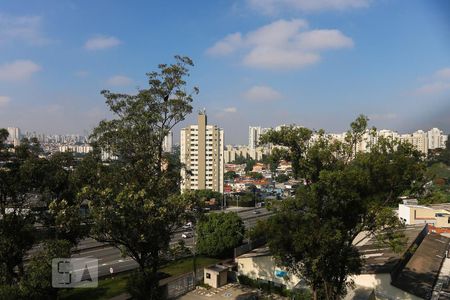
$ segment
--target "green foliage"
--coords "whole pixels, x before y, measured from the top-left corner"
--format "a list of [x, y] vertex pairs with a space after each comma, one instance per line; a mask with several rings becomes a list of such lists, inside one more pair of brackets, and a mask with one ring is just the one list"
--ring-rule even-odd
[[[158, 282], [156, 274], [161, 262], [161, 254], [168, 251], [171, 235], [186, 217], [186, 211], [192, 207], [192, 197], [179, 196], [180, 167], [179, 163], [163, 152], [163, 140], [174, 126], [183, 120], [192, 110], [193, 95], [186, 93], [186, 78], [189, 74], [189, 68], [194, 65], [189, 58], [176, 56], [174, 65], [161, 64], [158, 71], [148, 73], [149, 88], [138, 91], [135, 95], [124, 94], [101, 91], [109, 108], [115, 116], [112, 120], [103, 120], [94, 130], [92, 137], [96, 142], [97, 153], [96, 162], [89, 164], [95, 167], [94, 178], [89, 185], [85, 186], [79, 196], [90, 201], [91, 216], [93, 220], [92, 234], [99, 240], [117, 247], [137, 262], [140, 268], [139, 280], [144, 280], [136, 283], [142, 294], [153, 291], [148, 295], [149, 299], [157, 299]], [[111, 160], [107, 166], [99, 162], [99, 149], [116, 158]], [[193, 94], [197, 93], [198, 89], [194, 88]]]
[[226, 171], [228, 172], [224, 173], [224, 180], [234, 180], [234, 179], [239, 177], [239, 175], [235, 173], [237, 172], [231, 171]]
[[281, 174], [276, 177], [276, 182], [281, 183], [287, 182], [290, 178], [288, 175], [284, 174]]
[[255, 172], [249, 172], [248, 175], [250, 177], [253, 179], [260, 180], [264, 178], [264, 177], [261, 173]]
[[294, 176], [305, 179], [307, 184], [299, 187], [296, 193], [296, 198], [283, 201], [277, 208], [276, 212], [258, 232], [268, 238], [270, 249], [280, 265], [287, 267], [290, 271], [304, 278], [313, 290], [314, 298], [335, 299], [346, 294], [348, 276], [360, 273], [362, 263], [360, 254], [352, 242], [360, 232], [367, 231], [377, 235], [380, 243], [387, 245], [397, 251], [402, 251], [404, 236], [398, 233], [402, 225], [391, 208], [398, 204], [398, 197], [406, 193], [414, 195], [422, 191], [425, 167], [420, 153], [409, 144], [382, 139], [367, 153], [356, 152], [356, 145], [361, 139], [364, 133], [374, 131], [367, 129], [367, 118], [361, 115], [352, 124], [343, 143], [333, 141], [322, 131], [318, 132], [314, 142], [308, 142], [313, 132], [305, 128], [283, 128], [280, 132], [271, 131], [261, 138], [266, 142], [287, 147], [281, 154], [281, 158], [292, 162]]
[[273, 285], [268, 283], [255, 280], [247, 276], [243, 275], [238, 275], [238, 281], [240, 284], [254, 288], [256, 288], [269, 293], [275, 293], [285, 297], [289, 297], [290, 299], [301, 300], [307, 300], [311, 299], [311, 292], [305, 289], [303, 290], [297, 290], [293, 291]]
[[51, 240], [45, 242], [41, 251], [32, 258], [27, 267], [27, 271], [23, 279], [20, 284], [24, 295], [31, 299], [56, 299], [57, 297], [58, 289], [52, 288], [52, 259], [60, 257], [70, 257], [71, 242], [63, 240]]
[[227, 257], [232, 255], [234, 248], [242, 243], [245, 228], [242, 220], [234, 211], [229, 213], [212, 213], [204, 216], [197, 225], [196, 231], [197, 235], [197, 241], [196, 248], [199, 253], [214, 257]]
[[[148, 282], [158, 282], [158, 278], [153, 276], [157, 276], [151, 272], [144, 272], [134, 271], [131, 275], [127, 282], [126, 288], [127, 292], [131, 295], [133, 299], [162, 299], [162, 289], [159, 287], [154, 287], [148, 284]], [[147, 277], [147, 276], [152, 276], [152, 279]]]
[[442, 163], [448, 166], [450, 166], [450, 135], [449, 135], [446, 142], [446, 147], [443, 149], [435, 149], [429, 153], [428, 158], [430, 165], [433, 164], [438, 163]]
[[0, 299], [11, 300], [21, 300], [25, 298], [25, 297], [19, 287], [20, 286], [14, 285], [12, 286], [8, 285], [4, 285], [0, 284]]

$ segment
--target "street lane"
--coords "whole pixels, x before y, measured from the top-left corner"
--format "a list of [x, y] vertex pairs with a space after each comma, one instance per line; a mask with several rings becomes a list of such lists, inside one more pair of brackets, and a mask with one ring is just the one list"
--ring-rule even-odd
[[[93, 239], [86, 239], [81, 241], [77, 248], [79, 250], [72, 255], [73, 258], [90, 257], [99, 259], [99, 276], [104, 277], [110, 275], [109, 269], [112, 267], [114, 271], [114, 274], [135, 269], [139, 266], [129, 257], [122, 257], [119, 249], [98, 242]], [[272, 213], [263, 208], [250, 209], [252, 210], [238, 212], [238, 214], [243, 220], [246, 228], [252, 228], [257, 222], [257, 220], [267, 219]], [[192, 248], [194, 239], [192, 238], [183, 239], [181, 236], [183, 232], [190, 231], [182, 229], [178, 231], [172, 236], [171, 245], [175, 244], [180, 240], [184, 240], [186, 246]], [[258, 211], [260, 213], [254, 213], [254, 211]]]

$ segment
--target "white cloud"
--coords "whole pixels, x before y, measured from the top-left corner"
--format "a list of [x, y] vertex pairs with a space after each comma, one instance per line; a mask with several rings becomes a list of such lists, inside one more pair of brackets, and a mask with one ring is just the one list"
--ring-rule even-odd
[[431, 78], [427, 81], [430, 81], [421, 86], [415, 90], [414, 94], [419, 95], [436, 95], [441, 94], [445, 92], [450, 91], [450, 68], [444, 68], [435, 72]]
[[237, 112], [237, 108], [235, 107], [228, 107], [224, 109], [223, 112], [228, 113], [235, 113]]
[[444, 68], [442, 69], [441, 69], [435, 72], [435, 77], [442, 79], [450, 79], [450, 68]]
[[250, 67], [272, 69], [298, 69], [319, 62], [321, 58], [320, 55], [321, 51], [332, 49], [351, 48], [354, 44], [352, 39], [346, 36], [338, 30], [334, 29], [322, 29], [308, 30], [308, 23], [304, 20], [298, 19], [294, 19], [289, 21], [283, 20], [279, 20], [259, 28], [244, 35], [240, 33], [234, 33], [215, 43], [212, 47], [207, 50], [207, 54], [221, 56], [228, 55], [238, 50], [242, 50], [243, 56], [242, 63]]
[[439, 82], [434, 82], [426, 84], [420, 87], [416, 90], [416, 94], [423, 95], [428, 95], [439, 94], [448, 90], [450, 90], [450, 82], [446, 82], [438, 81]]
[[11, 98], [7, 96], [0, 96], [0, 107], [4, 107], [5, 106], [10, 102]]
[[23, 80], [27, 79], [32, 76], [32, 74], [40, 70], [42, 68], [31, 60], [17, 60], [10, 63], [5, 63], [7, 64], [0, 65], [0, 81], [16, 81]]
[[254, 102], [269, 102], [278, 100], [282, 98], [282, 94], [279, 92], [268, 86], [253, 86], [245, 92], [243, 93], [243, 97], [249, 101]]
[[240, 33], [235, 33], [227, 36], [221, 41], [218, 42], [212, 47], [207, 50], [207, 53], [211, 55], [225, 55], [229, 54], [233, 52], [240, 46], [242, 42], [242, 38]]
[[111, 36], [97, 36], [87, 40], [84, 46], [85, 50], [100, 50], [114, 47], [119, 45], [121, 42], [118, 38]]
[[133, 81], [131, 78], [121, 75], [117, 75], [112, 77], [107, 80], [107, 84], [113, 86], [126, 86], [130, 85]]
[[371, 1], [372, 0], [246, 0], [247, 4], [253, 9], [259, 12], [264, 14], [271, 15], [276, 14], [284, 10], [289, 11], [314, 12], [328, 10], [342, 10], [358, 8], [368, 7]]
[[23, 42], [30, 45], [43, 45], [48, 43], [51, 41], [43, 33], [41, 28], [42, 26], [42, 17], [38, 16], [12, 16], [0, 14], [0, 44], [8, 43], [12, 42], [17, 41]]

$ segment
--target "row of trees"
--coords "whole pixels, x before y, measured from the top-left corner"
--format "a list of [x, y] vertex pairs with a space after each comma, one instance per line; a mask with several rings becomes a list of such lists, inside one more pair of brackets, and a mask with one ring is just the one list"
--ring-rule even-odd
[[[57, 257], [70, 257], [70, 250], [79, 240], [87, 234], [87, 229], [80, 213], [81, 202], [77, 195], [77, 191], [84, 182], [85, 174], [83, 170], [83, 163], [73, 171], [69, 170], [77, 164], [70, 153], [58, 153], [48, 159], [41, 157], [41, 149], [37, 140], [23, 140], [20, 146], [14, 147], [5, 143], [9, 133], [4, 129], [0, 129], [0, 299], [19, 299], [23, 298], [44, 299], [56, 297], [56, 292], [51, 286], [51, 259]], [[39, 251], [25, 263], [26, 254], [37, 242], [41, 246]]]
[[[50, 159], [40, 157], [40, 147], [36, 141], [25, 142], [13, 150], [5, 144], [7, 133], [4, 129], [0, 133], [0, 298], [5, 299], [17, 294], [19, 298], [29, 297], [40, 299], [56, 298], [56, 291], [50, 287], [50, 259], [54, 257], [68, 257], [71, 249], [80, 239], [88, 234], [99, 241], [115, 246], [138, 263], [139, 269], [131, 283], [130, 289], [135, 299], [160, 299], [161, 295], [158, 286], [158, 270], [163, 262], [163, 254], [168, 250], [172, 233], [186, 220], [193, 219], [194, 207], [198, 205], [198, 196], [191, 194], [179, 195], [180, 165], [174, 158], [163, 152], [163, 140], [168, 133], [192, 111], [191, 101], [199, 89], [193, 88], [191, 93], [186, 92], [186, 78], [193, 63], [189, 58], [176, 56], [174, 64], [158, 66], [158, 71], [147, 73], [149, 88], [139, 90], [133, 95], [101, 91], [114, 117], [110, 120], [103, 120], [94, 130], [92, 136], [94, 151], [77, 163], [70, 154], [55, 154]], [[52, 234], [46, 237], [40, 252], [24, 266], [24, 258], [35, 242], [36, 224], [44, 224]], [[33, 197], [43, 204], [44, 210], [36, 216], [24, 208], [30, 208], [29, 201]], [[79, 212], [82, 203], [89, 203], [89, 218], [84, 220]], [[115, 158], [107, 163], [101, 160], [102, 153], [106, 153]]]
[[383, 139], [373, 146], [369, 153], [355, 152], [356, 145], [366, 131], [368, 119], [364, 116], [360, 116], [353, 122], [344, 142], [331, 141], [322, 131], [318, 131], [318, 139], [313, 143], [309, 142], [314, 131], [304, 128], [285, 127], [280, 131], [270, 131], [262, 137], [262, 142], [283, 146], [275, 155], [292, 163], [294, 176], [305, 180], [306, 184], [299, 187], [294, 198], [283, 201], [277, 208], [276, 213], [265, 222], [261, 222], [253, 231], [252, 236], [264, 236], [278, 264], [286, 267], [293, 273], [305, 279], [312, 290], [314, 299], [338, 299], [346, 294], [350, 281], [349, 276], [360, 273], [363, 262], [361, 254], [353, 243], [356, 236], [364, 231], [368, 235], [376, 235], [381, 243], [400, 252], [405, 240], [399, 230], [403, 226], [395, 215], [393, 209], [398, 203], [400, 195], [416, 195], [421, 193], [425, 179], [425, 165], [422, 155], [409, 144]]

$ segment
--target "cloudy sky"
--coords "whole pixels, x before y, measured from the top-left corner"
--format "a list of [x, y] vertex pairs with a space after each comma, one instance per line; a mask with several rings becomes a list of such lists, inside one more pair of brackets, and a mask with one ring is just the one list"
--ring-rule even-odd
[[[368, 115], [373, 126], [406, 132], [438, 126], [450, 133], [450, 2], [446, 0], [209, 0], [188, 1], [36, 0], [1, 0], [0, 5], [0, 127], [15, 126], [31, 131], [54, 133], [83, 133], [93, 128], [100, 120], [109, 116], [100, 91], [104, 89], [130, 93], [146, 86], [145, 73], [154, 70], [159, 63], [171, 63], [175, 54], [188, 55], [196, 62], [188, 84], [200, 87], [200, 93], [194, 102], [195, 110], [206, 108], [209, 121], [225, 128], [226, 143], [246, 143], [249, 125], [270, 126], [293, 123], [340, 133], [360, 113]], [[194, 113], [184, 124], [195, 121]]]

